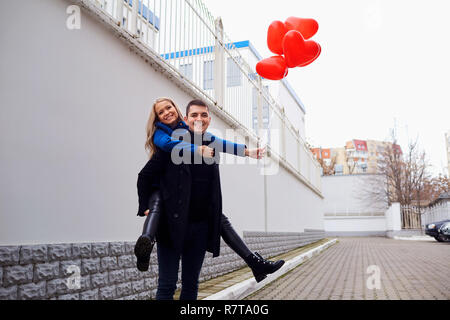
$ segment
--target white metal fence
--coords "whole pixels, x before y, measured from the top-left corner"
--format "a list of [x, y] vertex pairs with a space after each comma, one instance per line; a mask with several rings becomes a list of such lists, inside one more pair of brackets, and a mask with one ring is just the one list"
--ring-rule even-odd
[[[255, 138], [270, 142], [268, 146], [269, 151], [293, 171], [297, 173], [319, 192], [321, 188], [320, 167], [297, 130], [286, 116], [284, 108], [263, 87], [259, 76], [242, 55], [240, 50], [225, 34], [220, 20], [215, 20], [201, 0], [84, 0], [100, 8], [142, 43], [152, 50], [197, 91], [248, 130]], [[261, 111], [263, 103], [269, 106], [268, 124], [263, 125]], [[254, 124], [254, 91], [257, 95], [258, 113], [258, 128]], [[266, 138], [259, 129], [266, 128]], [[271, 132], [277, 133], [270, 137]]]
[[450, 202], [446, 201], [445, 201], [424, 209], [424, 211], [421, 216], [422, 216], [422, 226], [424, 227], [428, 224], [434, 222], [450, 219]]

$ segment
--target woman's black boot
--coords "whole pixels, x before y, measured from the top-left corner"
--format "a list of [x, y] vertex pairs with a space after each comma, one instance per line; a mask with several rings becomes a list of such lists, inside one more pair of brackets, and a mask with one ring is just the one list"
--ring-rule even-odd
[[142, 234], [136, 242], [134, 252], [137, 258], [137, 269], [140, 271], [147, 271], [149, 267], [150, 256], [156, 241], [156, 231], [158, 226], [161, 209], [161, 197], [159, 191], [154, 191], [150, 197], [149, 202], [149, 213], [145, 221]]
[[257, 282], [259, 282], [266, 278], [268, 273], [270, 274], [278, 270], [284, 264], [284, 260], [279, 260], [275, 262], [269, 261], [262, 258], [257, 252], [253, 253], [249, 249], [236, 232], [232, 226], [228, 218], [222, 213], [221, 220], [221, 237], [225, 240], [226, 244], [244, 260], [251, 269], [254, 275]]
[[274, 262], [272, 261], [266, 260], [257, 252], [255, 252], [246, 257], [245, 260], [249, 267], [250, 267], [257, 282], [264, 280], [268, 274], [272, 274], [278, 270], [284, 265], [285, 261], [283, 260], [279, 260]]

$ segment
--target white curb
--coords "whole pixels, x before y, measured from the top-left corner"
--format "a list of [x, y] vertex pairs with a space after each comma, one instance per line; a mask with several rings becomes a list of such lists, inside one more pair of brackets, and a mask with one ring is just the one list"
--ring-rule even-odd
[[202, 300], [239, 300], [244, 298], [253, 293], [280, 277], [307, 260], [318, 254], [325, 249], [337, 242], [337, 239], [333, 239], [319, 246], [289, 260], [275, 273], [267, 276], [267, 278], [257, 284], [254, 278], [248, 279], [225, 289], [209, 296]]
[[427, 236], [414, 236], [406, 237], [394, 236], [393, 239], [398, 240], [404, 240], [421, 241], [436, 241], [433, 237]]

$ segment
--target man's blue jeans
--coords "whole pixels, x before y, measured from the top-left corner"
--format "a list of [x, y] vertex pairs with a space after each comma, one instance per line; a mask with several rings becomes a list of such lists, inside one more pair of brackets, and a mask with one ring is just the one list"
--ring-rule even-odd
[[178, 272], [181, 257], [182, 271], [182, 283], [180, 300], [197, 300], [199, 276], [206, 252], [208, 233], [208, 222], [203, 222], [189, 223], [183, 250], [181, 253], [170, 247], [158, 243], [157, 248], [159, 277], [158, 278], [158, 286], [156, 296], [156, 300], [173, 300], [173, 296], [175, 292], [178, 279]]

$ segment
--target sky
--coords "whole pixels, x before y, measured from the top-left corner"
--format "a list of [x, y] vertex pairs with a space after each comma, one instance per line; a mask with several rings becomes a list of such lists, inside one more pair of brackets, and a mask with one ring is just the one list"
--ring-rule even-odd
[[350, 139], [390, 140], [390, 129], [396, 128], [399, 143], [404, 151], [408, 148], [408, 142], [417, 140], [420, 148], [426, 152], [430, 165], [430, 172], [435, 175], [442, 173], [448, 174], [445, 141], [445, 132], [450, 131], [450, 22], [449, 16], [450, 0], [300, 0], [226, 0], [203, 0], [213, 16], [222, 18], [225, 32], [233, 41], [249, 40], [264, 58], [274, 55], [267, 48], [267, 29], [271, 22], [277, 20], [284, 21], [290, 16], [315, 19], [319, 24], [319, 31], [311, 38], [321, 44], [322, 52], [318, 59], [306, 67], [290, 69], [286, 78], [301, 99], [306, 109], [306, 140], [315, 146], [328, 147], [343, 147]]

